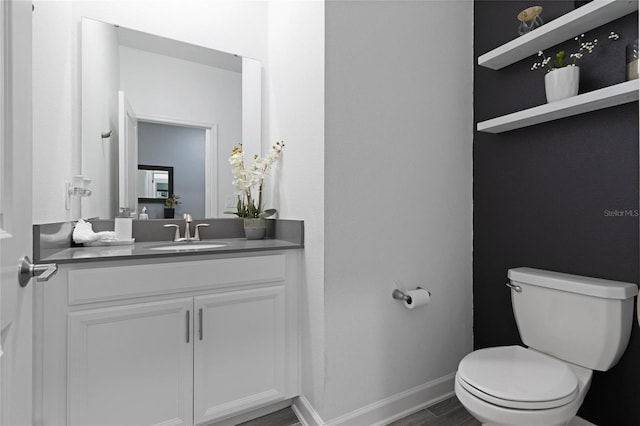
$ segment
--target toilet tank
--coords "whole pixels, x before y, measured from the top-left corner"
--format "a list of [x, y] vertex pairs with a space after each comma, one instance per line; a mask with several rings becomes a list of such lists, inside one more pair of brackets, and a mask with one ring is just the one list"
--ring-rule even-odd
[[508, 275], [512, 285], [520, 287], [521, 291], [511, 290], [513, 309], [520, 335], [525, 345], [541, 352], [590, 369], [606, 371], [616, 364], [626, 349], [629, 339], [633, 318], [633, 298], [639, 290], [635, 284], [574, 275], [523, 267], [509, 270]]

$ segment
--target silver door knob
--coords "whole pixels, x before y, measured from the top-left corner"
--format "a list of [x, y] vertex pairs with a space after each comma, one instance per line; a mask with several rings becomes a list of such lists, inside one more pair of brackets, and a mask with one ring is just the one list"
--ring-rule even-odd
[[33, 264], [27, 255], [21, 259], [18, 274], [19, 285], [24, 288], [32, 277], [37, 277], [37, 281], [47, 281], [54, 274], [55, 274], [58, 268], [57, 264], [53, 263], [49, 264]]

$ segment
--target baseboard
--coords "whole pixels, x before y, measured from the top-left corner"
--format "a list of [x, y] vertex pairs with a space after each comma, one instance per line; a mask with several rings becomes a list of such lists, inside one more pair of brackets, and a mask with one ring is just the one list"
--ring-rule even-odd
[[278, 411], [291, 405], [291, 400], [279, 401], [281, 402], [272, 403], [262, 407], [245, 412], [241, 414], [230, 417], [223, 420], [219, 420], [204, 424], [210, 426], [231, 426], [246, 422], [272, 413]]
[[325, 424], [317, 413], [308, 401], [303, 395], [294, 399], [292, 405], [292, 409], [302, 424], [304, 426], [320, 426]]
[[326, 421], [324, 421], [303, 396], [295, 399], [292, 406], [295, 413], [305, 426], [334, 426], [358, 424], [362, 425], [379, 426], [385, 425], [451, 397], [454, 393], [454, 383], [455, 373], [453, 373], [360, 408], [351, 412]]

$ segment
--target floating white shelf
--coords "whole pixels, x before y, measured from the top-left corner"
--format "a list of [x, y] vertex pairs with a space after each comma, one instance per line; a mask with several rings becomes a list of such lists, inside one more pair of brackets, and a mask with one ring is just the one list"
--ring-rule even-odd
[[535, 54], [539, 51], [555, 45], [638, 10], [638, 0], [596, 0], [576, 9], [552, 21], [489, 52], [482, 55], [478, 58], [478, 65], [497, 70]]
[[538, 106], [477, 123], [477, 131], [491, 133], [500, 133], [562, 118], [636, 101], [639, 99], [639, 81], [636, 79], [575, 96], [558, 101]]

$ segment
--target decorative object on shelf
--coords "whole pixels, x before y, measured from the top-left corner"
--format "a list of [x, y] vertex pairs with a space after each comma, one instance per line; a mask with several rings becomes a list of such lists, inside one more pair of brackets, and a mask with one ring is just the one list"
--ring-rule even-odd
[[179, 200], [180, 197], [174, 194], [172, 194], [165, 200], [164, 217], [166, 219], [171, 219], [175, 217], [175, 207], [181, 203]]
[[553, 102], [577, 95], [579, 88], [579, 67], [575, 65], [571, 65], [565, 67], [553, 69], [545, 75], [545, 90], [547, 102]]
[[544, 22], [541, 16], [543, 9], [541, 6], [533, 6], [528, 8], [521, 11], [517, 16], [517, 18], [520, 22], [518, 29], [518, 34], [523, 35], [535, 29], [544, 24]]
[[636, 38], [631, 44], [627, 45], [626, 50], [626, 65], [627, 63], [626, 76], [627, 80], [638, 79], [639, 75], [638, 71], [638, 60], [639, 56], [638, 51], [638, 39]]
[[[235, 193], [238, 197], [237, 208], [235, 212], [224, 212], [228, 214], [234, 214], [241, 218], [250, 219], [263, 219], [262, 223], [259, 221], [245, 220], [245, 232], [248, 239], [259, 239], [264, 238], [266, 227], [264, 219], [277, 213], [277, 209], [264, 209], [263, 198], [263, 189], [264, 179], [271, 166], [280, 158], [284, 145], [283, 141], [279, 141], [274, 144], [270, 153], [266, 158], [262, 158], [256, 154], [250, 166], [245, 168], [242, 144], [233, 148], [229, 161], [232, 167], [233, 181]], [[262, 231], [254, 231], [254, 229], [262, 229]], [[255, 188], [257, 193], [252, 193]]]
[[[547, 68], [548, 73], [545, 77], [545, 90], [548, 103], [574, 96], [578, 93], [579, 85], [579, 68], [575, 63], [587, 54], [591, 54], [598, 45], [598, 40], [588, 41], [582, 41], [584, 34], [579, 35], [581, 36], [573, 38], [578, 42], [578, 50], [568, 55], [564, 50], [558, 51], [553, 58], [545, 55], [543, 51], [538, 51], [538, 56], [543, 58], [542, 62], [537, 62], [532, 65], [531, 70]], [[608, 36], [608, 40], [612, 42], [619, 39], [619, 35], [612, 30]]]

